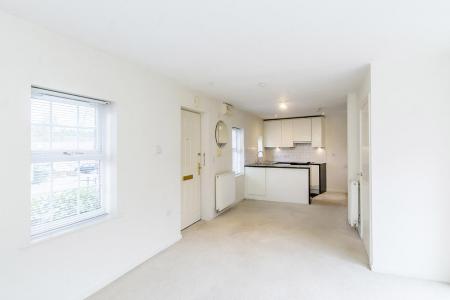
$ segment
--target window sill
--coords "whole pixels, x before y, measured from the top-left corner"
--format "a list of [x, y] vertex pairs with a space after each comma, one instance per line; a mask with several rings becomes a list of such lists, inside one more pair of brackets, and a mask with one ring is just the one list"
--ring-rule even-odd
[[57, 229], [32, 236], [30, 236], [28, 247], [30, 247], [40, 243], [48, 240], [52, 240], [58, 237], [74, 232], [80, 231], [86, 228], [108, 221], [117, 217], [117, 215], [109, 213], [105, 213], [105, 214], [73, 224]]

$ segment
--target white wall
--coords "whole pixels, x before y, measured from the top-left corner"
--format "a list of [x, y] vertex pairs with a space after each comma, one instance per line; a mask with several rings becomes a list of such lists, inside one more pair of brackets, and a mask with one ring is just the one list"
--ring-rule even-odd
[[[361, 179], [358, 174], [360, 171], [360, 108], [370, 93], [371, 85], [371, 81], [370, 66], [367, 69], [366, 75], [357, 90], [347, 96], [347, 155], [348, 163], [347, 178], [348, 190], [350, 191], [352, 181]], [[351, 194], [349, 194], [348, 201], [348, 218], [349, 224], [356, 224], [358, 220], [358, 199], [353, 199]], [[368, 253], [371, 249], [366, 249]]]
[[347, 115], [345, 105], [342, 108], [325, 111], [326, 115], [326, 151], [327, 173], [327, 191], [347, 192], [347, 179], [346, 181], [347, 173]]
[[[195, 102], [195, 94], [137, 65], [93, 49], [0, 12], [0, 35], [4, 42], [0, 48], [0, 80], [1, 84], [0, 103], [0, 134], [3, 138], [0, 149], [0, 178], [2, 193], [0, 215], [0, 299], [82, 299], [166, 247], [177, 241], [180, 237], [180, 108], [182, 101]], [[117, 115], [117, 182], [118, 216], [102, 223], [86, 227], [80, 230], [34, 244], [29, 244], [30, 186], [29, 176], [31, 159], [30, 146], [29, 101], [31, 84], [111, 100]], [[162, 154], [156, 154], [156, 145], [162, 146]], [[210, 116], [210, 123], [215, 123], [215, 116]], [[214, 134], [211, 130], [207, 134], [211, 140]], [[223, 163], [217, 170], [224, 168], [227, 161]], [[251, 125], [249, 131], [258, 130]]]
[[372, 129], [372, 188], [373, 266], [375, 271], [450, 282], [450, 201], [448, 188], [450, 180], [450, 55], [375, 62], [372, 67], [371, 125]]

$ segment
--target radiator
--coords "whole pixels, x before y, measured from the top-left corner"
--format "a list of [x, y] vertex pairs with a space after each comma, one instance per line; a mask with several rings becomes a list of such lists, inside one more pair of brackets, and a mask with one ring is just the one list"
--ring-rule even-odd
[[351, 226], [358, 226], [359, 224], [359, 199], [360, 195], [359, 188], [359, 181], [355, 180], [354, 180], [350, 182], [350, 189], [348, 197], [349, 197], [348, 202], [348, 221]]
[[220, 173], [216, 175], [215, 182], [216, 191], [215, 196], [216, 201], [215, 206], [218, 213], [222, 211], [227, 208], [235, 202], [236, 195], [235, 190], [235, 177], [233, 172], [223, 172], [225, 173]]

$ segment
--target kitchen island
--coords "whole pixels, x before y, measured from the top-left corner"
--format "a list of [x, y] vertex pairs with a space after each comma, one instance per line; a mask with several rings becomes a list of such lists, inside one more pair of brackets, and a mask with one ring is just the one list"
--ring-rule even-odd
[[257, 163], [245, 165], [245, 195], [247, 199], [262, 200], [306, 204], [310, 204], [310, 167], [307, 165], [295, 165], [287, 163]]

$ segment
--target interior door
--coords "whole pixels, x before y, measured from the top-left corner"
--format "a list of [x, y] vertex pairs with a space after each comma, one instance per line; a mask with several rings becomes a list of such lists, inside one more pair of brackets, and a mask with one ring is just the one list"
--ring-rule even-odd
[[360, 214], [361, 218], [360, 225], [360, 234], [369, 257], [370, 262], [372, 261], [371, 256], [371, 208], [370, 185], [370, 121], [369, 104], [370, 98], [369, 96], [360, 108], [360, 203]]
[[181, 187], [182, 191], [181, 204], [181, 230], [200, 220], [201, 216], [201, 203], [200, 194], [201, 188], [200, 184], [201, 156], [201, 121], [200, 114], [184, 110], [182, 110], [181, 134], [182, 138], [181, 146], [182, 162]]

